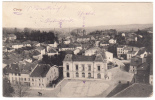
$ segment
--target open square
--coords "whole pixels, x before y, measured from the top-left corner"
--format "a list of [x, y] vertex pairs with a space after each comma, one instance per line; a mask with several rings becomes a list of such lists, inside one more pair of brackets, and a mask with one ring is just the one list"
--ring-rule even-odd
[[90, 81], [92, 80], [87, 81], [77, 80], [76, 81], [72, 80], [73, 81], [68, 82], [61, 90], [58, 94], [57, 96], [60, 97], [89, 97], [98, 95], [105, 91], [105, 90], [110, 86], [102, 81], [97, 81], [99, 80], [93, 81], [95, 80]]

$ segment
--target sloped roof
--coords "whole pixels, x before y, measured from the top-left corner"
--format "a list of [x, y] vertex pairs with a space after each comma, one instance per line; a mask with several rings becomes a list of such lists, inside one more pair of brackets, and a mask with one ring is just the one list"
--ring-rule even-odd
[[130, 65], [133, 66], [137, 66], [141, 64], [142, 62], [142, 58], [137, 57], [133, 57], [132, 59], [131, 57], [131, 61]]
[[94, 61], [100, 62], [104, 61], [104, 59], [101, 54], [97, 54]]
[[42, 50], [46, 49], [42, 46], [40, 46], [35, 48], [38, 50]]
[[52, 48], [47, 52], [50, 53], [56, 53], [58, 52], [54, 49]]
[[7, 73], [12, 73], [19, 74], [20, 72], [20, 70], [18, 64], [10, 64], [12, 65], [8, 65], [4, 68]]
[[150, 97], [153, 91], [153, 86], [145, 84], [137, 83], [134, 84], [123, 90], [115, 95], [113, 96], [116, 97]]
[[78, 55], [74, 55], [72, 59], [74, 61], [94, 61], [95, 60], [95, 56], [90, 56]]
[[51, 67], [49, 64], [38, 64], [37, 66], [31, 74], [30, 77], [46, 77], [46, 75]]
[[67, 54], [64, 59], [63, 61], [72, 61], [72, 54]]
[[145, 62], [145, 63], [140, 64], [137, 68], [137, 70], [147, 70], [148, 68], [148, 63]]
[[118, 48], [122, 48], [126, 45], [118, 45], [117, 49]]
[[139, 56], [145, 52], [146, 51], [145, 47], [141, 47], [143, 48], [140, 48], [137, 54]]
[[62, 44], [58, 46], [61, 48], [74, 48], [76, 47], [72, 44]]
[[128, 51], [128, 54], [134, 54], [138, 51]]
[[24, 74], [28, 74], [34, 69], [38, 62], [36, 61], [32, 63], [26, 63], [26, 65], [24, 66], [20, 66], [21, 68], [21, 73]]
[[32, 52], [34, 53], [33, 54], [34, 56], [42, 54], [38, 51], [36, 50]]

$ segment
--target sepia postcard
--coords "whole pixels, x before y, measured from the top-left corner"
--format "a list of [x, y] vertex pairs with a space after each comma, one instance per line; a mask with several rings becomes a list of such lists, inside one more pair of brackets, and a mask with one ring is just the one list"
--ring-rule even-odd
[[100, 97], [104, 98], [108, 97], [112, 98], [121, 97], [151, 97], [153, 94], [153, 3], [151, 2], [110, 2], [23, 2], [11, 2], [3, 1], [2, 12], [2, 24], [3, 58], [2, 65], [3, 73], [3, 97], [56, 97], [63, 98], [61, 97], [74, 98], [88, 98]]

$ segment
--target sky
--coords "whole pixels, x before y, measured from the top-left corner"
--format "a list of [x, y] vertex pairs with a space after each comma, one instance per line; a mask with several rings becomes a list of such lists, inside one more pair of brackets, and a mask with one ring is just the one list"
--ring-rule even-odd
[[31, 28], [58, 28], [79, 27], [88, 27], [92, 26], [109, 25], [116, 25], [137, 24], [153, 24], [153, 3], [66, 3], [46, 2], [3, 2], [3, 20], [3, 27], [13, 27], [22, 28], [26, 27]]

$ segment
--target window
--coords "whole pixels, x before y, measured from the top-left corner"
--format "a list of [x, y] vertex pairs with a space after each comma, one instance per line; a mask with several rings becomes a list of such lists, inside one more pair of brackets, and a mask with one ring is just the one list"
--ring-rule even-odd
[[85, 77], [85, 73], [82, 73], [82, 77]]
[[76, 77], [79, 77], [79, 73], [77, 71], [76, 73]]
[[78, 65], [76, 65], [76, 71], [78, 71]]
[[67, 77], [70, 77], [70, 75], [68, 71], [67, 73]]
[[91, 73], [88, 73], [88, 78], [91, 78]]
[[26, 78], [23, 79], [26, 81]]
[[69, 70], [69, 65], [67, 63], [67, 70]]
[[88, 65], [88, 71], [91, 71], [91, 65]]
[[44, 86], [44, 84], [41, 85]]
[[34, 79], [31, 80], [34, 81]]
[[85, 69], [85, 65], [83, 63], [82, 65], [82, 71], [86, 70]]
[[98, 71], [100, 71], [100, 66], [98, 66]]

